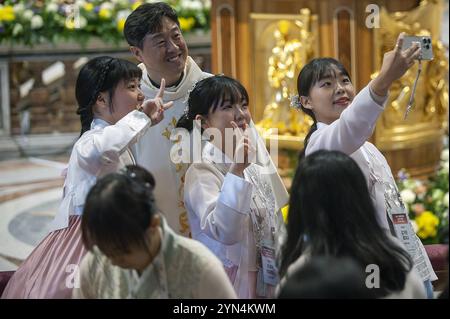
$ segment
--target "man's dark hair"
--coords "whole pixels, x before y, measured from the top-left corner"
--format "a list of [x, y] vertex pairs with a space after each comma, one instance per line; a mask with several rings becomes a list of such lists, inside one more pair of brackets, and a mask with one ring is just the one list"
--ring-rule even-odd
[[124, 36], [130, 46], [134, 46], [142, 49], [143, 44], [143, 40], [147, 34], [156, 33], [160, 31], [162, 27], [162, 20], [165, 16], [180, 26], [176, 11], [169, 5], [163, 2], [158, 2], [156, 3], [147, 3], [141, 5], [128, 16], [124, 26]]

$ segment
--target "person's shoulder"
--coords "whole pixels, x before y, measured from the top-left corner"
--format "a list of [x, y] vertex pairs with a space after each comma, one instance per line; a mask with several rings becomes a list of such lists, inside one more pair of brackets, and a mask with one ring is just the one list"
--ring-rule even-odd
[[178, 256], [183, 256], [183, 260], [192, 262], [198, 265], [198, 268], [201, 269], [207, 264], [216, 263], [218, 260], [216, 256], [203, 244], [199, 241], [176, 234], [173, 235], [176, 237], [176, 248]]
[[88, 251], [81, 261], [79, 268], [80, 268], [81, 275], [84, 279], [84, 282], [91, 284], [95, 282], [100, 274], [104, 274], [105, 270], [105, 262], [107, 262], [106, 257], [105, 257], [98, 253], [94, 250]]
[[392, 292], [383, 298], [387, 299], [426, 299], [427, 297], [425, 287], [423, 282], [418, 272], [413, 267], [406, 275], [405, 281], [403, 289], [399, 291]]

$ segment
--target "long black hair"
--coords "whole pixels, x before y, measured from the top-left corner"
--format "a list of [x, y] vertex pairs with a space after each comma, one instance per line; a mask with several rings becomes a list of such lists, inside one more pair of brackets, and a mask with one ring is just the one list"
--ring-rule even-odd
[[238, 81], [232, 78], [222, 75], [214, 75], [198, 82], [190, 93], [188, 99], [187, 105], [188, 107], [187, 111], [179, 120], [176, 126], [179, 128], [184, 128], [190, 131], [193, 129], [193, 122], [196, 115], [200, 115], [207, 116], [210, 110], [214, 112], [223, 101], [228, 100], [233, 105], [239, 102], [244, 103], [249, 103], [248, 93], [242, 84]]
[[[324, 58], [319, 58], [313, 59], [304, 66], [298, 76], [297, 83], [298, 97], [309, 96], [311, 88], [322, 79], [330, 76], [334, 72], [333, 67], [337, 68], [341, 73], [345, 75], [351, 80], [349, 73], [339, 61], [333, 58], [326, 57]], [[317, 129], [317, 121], [313, 112], [311, 109], [306, 108], [301, 104], [300, 106], [302, 111], [313, 119], [314, 122], [304, 140], [304, 146], [300, 154], [299, 158], [304, 157], [307, 145], [311, 136]]]
[[350, 257], [354, 259], [364, 268], [371, 264], [379, 265], [380, 273], [380, 286], [379, 293], [384, 295], [391, 291], [397, 291], [403, 289], [407, 273], [412, 269], [412, 262], [407, 252], [391, 240], [376, 220], [376, 212], [371, 199], [364, 175], [354, 160], [342, 152], [320, 150], [302, 159], [298, 165], [292, 185], [289, 207], [287, 226], [287, 240], [283, 248], [280, 274], [284, 275], [289, 265], [297, 259], [307, 249], [311, 256], [326, 255], [338, 257]]
[[136, 165], [130, 165], [125, 168], [123, 172], [109, 174], [98, 180], [89, 192], [86, 199], [81, 226], [83, 243], [90, 251], [95, 244], [102, 252], [111, 251], [119, 253], [128, 253], [131, 246], [147, 247], [146, 232], [157, 211], [153, 190], [155, 186], [155, 180], [151, 173]]
[[[96, 102], [100, 92], [108, 92], [111, 103], [114, 91], [120, 81], [127, 81], [136, 78], [140, 79], [142, 76], [142, 70], [129, 61], [121, 59], [105, 56], [100, 56], [92, 59], [81, 68], [76, 83], [75, 93], [78, 105], [77, 115], [80, 114], [81, 127], [82, 125], [80, 136], [89, 129], [94, 116], [92, 107]], [[111, 104], [109, 106], [112, 111], [113, 105]]]
[[365, 299], [376, 298], [375, 289], [367, 289], [365, 282], [367, 275], [364, 268], [352, 258], [346, 257], [320, 256], [315, 256], [294, 270], [289, 275], [289, 279], [280, 288], [279, 299]]

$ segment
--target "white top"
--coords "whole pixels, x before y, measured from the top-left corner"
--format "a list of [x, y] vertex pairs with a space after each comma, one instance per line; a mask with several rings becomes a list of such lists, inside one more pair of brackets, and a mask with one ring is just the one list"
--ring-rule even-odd
[[228, 172], [231, 164], [229, 159], [224, 160], [225, 155], [211, 143], [206, 142], [203, 149], [202, 156], [203, 163], [195, 163], [190, 166], [186, 174], [184, 193], [184, 199], [189, 218], [193, 238], [198, 240], [207, 246], [219, 258], [230, 273], [234, 267], [236, 268], [235, 277], [231, 279], [239, 298], [255, 298], [255, 292], [257, 265], [257, 246], [258, 242], [254, 234], [254, 228], [251, 214], [259, 214], [265, 217], [264, 230], [264, 238], [270, 240], [271, 235], [270, 227], [274, 227], [274, 245], [277, 249], [278, 237], [284, 230], [283, 220], [280, 211], [276, 205], [276, 195], [270, 185], [270, 178], [266, 175], [261, 173], [261, 166], [252, 163], [244, 172], [244, 179]]
[[[182, 180], [187, 169], [187, 165], [179, 164], [175, 164], [171, 161], [170, 152], [176, 141], [170, 139], [177, 122], [184, 112], [187, 103], [188, 91], [194, 87], [195, 83], [211, 75], [208, 73], [202, 72], [192, 58], [188, 57], [182, 81], [175, 87], [166, 87], [163, 98], [164, 102], [174, 101], [174, 105], [164, 113], [164, 119], [149, 130], [133, 148], [137, 162], [151, 172], [154, 176], [156, 181], [156, 185], [154, 193], [160, 209], [166, 218], [168, 223], [175, 232], [188, 236], [189, 234], [189, 224], [183, 202], [183, 184]], [[149, 81], [148, 74], [143, 64], [138, 65], [143, 71], [141, 83], [141, 88], [146, 98], [150, 99], [155, 97], [159, 90]]]
[[98, 298], [105, 299], [109, 298], [120, 299], [126, 298], [155, 299], [234, 299], [236, 295], [220, 262], [211, 252], [198, 242], [175, 234], [162, 218], [161, 232], [162, 236], [161, 249], [153, 261], [140, 276], [135, 270], [125, 269], [112, 265], [109, 259], [95, 247], [94, 252], [88, 252], [80, 264], [80, 288], [73, 288], [73, 298]]
[[[305, 154], [308, 155], [316, 151], [323, 149], [340, 151], [352, 157], [356, 162], [362, 171], [367, 181], [369, 192], [375, 207], [377, 220], [382, 228], [388, 233], [390, 232], [383, 185], [376, 179], [378, 178], [388, 182], [396, 187], [396, 183], [389, 166], [385, 158], [375, 146], [366, 140], [372, 135], [375, 128], [377, 119], [384, 109], [383, 103], [387, 100], [387, 96], [383, 97], [378, 96], [373, 93], [368, 85], [357, 94], [350, 106], [346, 108], [338, 119], [329, 125], [322, 123], [317, 123], [317, 130], [311, 136]], [[424, 280], [429, 279], [436, 280], [437, 278], [432, 268], [431, 264], [419, 239], [415, 238], [418, 242], [418, 247], [424, 256], [427, 270], [422, 276]]]
[[136, 110], [129, 113], [113, 125], [99, 118], [94, 119], [91, 125], [91, 129], [83, 134], [74, 145], [69, 161], [63, 189], [63, 198], [58, 211], [51, 225], [50, 231], [66, 228], [68, 225], [69, 215], [81, 215], [87, 194], [98, 178], [108, 173], [115, 172], [126, 165], [135, 163], [133, 156], [128, 147], [135, 142], [151, 125], [151, 119], [145, 114]]
[[[355, 98], [351, 105], [344, 110], [339, 119], [329, 125], [319, 122], [317, 124], [317, 129], [311, 136], [304, 155], [308, 155], [320, 149], [333, 150], [340, 151], [352, 157], [357, 163], [361, 169], [368, 183], [370, 193], [374, 202], [377, 214], [377, 220], [384, 229], [389, 230], [389, 225], [386, 216], [386, 212], [384, 194], [376, 194], [370, 181], [369, 167], [362, 152], [363, 147], [367, 147], [373, 150], [374, 154], [387, 164], [383, 155], [370, 143], [366, 141], [373, 133], [378, 117], [384, 109], [382, 105], [374, 100], [370, 92], [369, 86], [366, 86]], [[383, 167], [376, 167], [380, 171]]]
[[[404, 288], [400, 291], [392, 292], [382, 298], [391, 299], [427, 299], [425, 287], [423, 282], [418, 272], [417, 272], [414, 267], [407, 274]], [[305, 252], [295, 261], [288, 267], [285, 277], [283, 277], [280, 283], [279, 287], [277, 287], [277, 294], [280, 291], [282, 286], [285, 285], [289, 278], [295, 272], [299, 270], [302, 266], [306, 264], [311, 257], [309, 253]], [[395, 237], [388, 235], [391, 240], [395, 243], [404, 248], [402, 245]]]

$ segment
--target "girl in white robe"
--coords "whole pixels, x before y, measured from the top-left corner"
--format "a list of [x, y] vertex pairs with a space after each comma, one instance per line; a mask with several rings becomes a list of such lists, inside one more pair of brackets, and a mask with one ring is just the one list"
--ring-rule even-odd
[[193, 238], [202, 242], [221, 260], [239, 298], [269, 298], [273, 296], [273, 289], [278, 282], [276, 258], [279, 238], [283, 229], [283, 223], [280, 210], [287, 202], [286, 190], [281, 183], [277, 183], [278, 191], [273, 188], [273, 180], [280, 180], [276, 170], [269, 173], [263, 166], [251, 162], [252, 148], [258, 147], [258, 152], [268, 152], [254, 137], [258, 137], [257, 133], [247, 128], [251, 123], [246, 89], [237, 81], [225, 76], [213, 76], [198, 82], [190, 94], [186, 113], [180, 120], [177, 126], [192, 130], [194, 120], [200, 121], [204, 135], [209, 141], [204, 141], [200, 161], [192, 164], [187, 170], [184, 189], [184, 199]]
[[349, 75], [342, 63], [330, 58], [323, 58], [315, 59], [305, 65], [299, 75], [297, 84], [299, 97], [297, 106], [314, 119], [314, 123], [304, 142], [304, 156], [321, 149], [341, 151], [351, 156], [358, 164], [366, 178], [371, 196], [376, 208], [376, 216], [381, 227], [402, 241], [413, 259], [417, 270], [420, 274], [427, 288], [428, 296], [432, 298], [432, 287], [430, 281], [437, 279], [423, 245], [414, 232], [409, 219], [408, 213], [402, 201], [390, 168], [385, 158], [375, 146], [367, 141], [372, 134], [379, 116], [384, 109], [384, 104], [387, 98], [388, 90], [393, 82], [401, 77], [414, 63], [420, 53], [420, 48], [416, 45], [402, 51], [403, 33], [398, 39], [395, 49], [385, 54], [381, 70], [378, 76], [356, 95]]
[[77, 112], [80, 116], [82, 129], [80, 138], [74, 145], [67, 168], [63, 191], [63, 198], [56, 216], [52, 223], [50, 232], [21, 265], [12, 277], [1, 298], [70, 298], [73, 285], [71, 280], [74, 270], [86, 252], [81, 241], [80, 224], [85, 198], [90, 188], [94, 185], [97, 178], [134, 162], [134, 158], [129, 148], [149, 127], [161, 121], [164, 109], [170, 107], [171, 103], [163, 104], [161, 99], [164, 85], [161, 86], [160, 94], [153, 100], [144, 102], [144, 96], [140, 89], [141, 70], [129, 61], [108, 57], [100, 57], [90, 60], [80, 71], [76, 85], [76, 96], [79, 107]]

